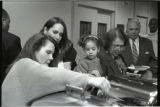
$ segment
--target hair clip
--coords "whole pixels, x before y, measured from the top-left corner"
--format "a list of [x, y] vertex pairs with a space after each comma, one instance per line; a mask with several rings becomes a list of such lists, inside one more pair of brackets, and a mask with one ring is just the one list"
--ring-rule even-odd
[[89, 35], [85, 37], [83, 41], [87, 41], [85, 40], [89, 38], [94, 38], [98, 40], [98, 37], [94, 35]]

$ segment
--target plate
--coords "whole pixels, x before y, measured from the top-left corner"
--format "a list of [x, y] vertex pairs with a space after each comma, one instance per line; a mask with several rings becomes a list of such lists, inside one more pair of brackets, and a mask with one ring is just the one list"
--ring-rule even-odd
[[132, 65], [128, 67], [128, 69], [138, 71], [144, 71], [150, 68], [149, 66], [134, 66]]

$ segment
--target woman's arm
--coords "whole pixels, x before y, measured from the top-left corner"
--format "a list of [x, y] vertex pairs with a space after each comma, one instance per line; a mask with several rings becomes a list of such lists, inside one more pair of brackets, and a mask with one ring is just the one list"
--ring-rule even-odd
[[[14, 72], [17, 78], [18, 83], [17, 83], [19, 87], [18, 86], [20, 92], [18, 93], [22, 93], [23, 97], [25, 100], [25, 102], [29, 102], [33, 101], [33, 100], [48, 94], [65, 90], [66, 85], [68, 84], [79, 87], [84, 87], [85, 89], [86, 85], [89, 85], [94, 86], [100, 88], [104, 94], [105, 96], [110, 88], [110, 85], [108, 81], [103, 77], [91, 77], [86, 74], [79, 73], [68, 70], [67, 69], [51, 68], [44, 65], [42, 65], [30, 59], [26, 58], [24, 58], [15, 63], [15, 65], [14, 65], [9, 73]], [[11, 82], [13, 80], [9, 77], [7, 77], [5, 78], [10, 78]], [[13, 86], [15, 85], [13, 84], [12, 84]]]
[[26, 98], [27, 99], [29, 100], [37, 98], [47, 94], [56, 92], [65, 90], [65, 88], [66, 84], [70, 84], [75, 86], [84, 87], [87, 85], [88, 77], [88, 75], [80, 74], [82, 73], [73, 72], [69, 70], [65, 69], [51, 68], [47, 67], [29, 59], [21, 59], [21, 60], [17, 62], [16, 67], [20, 70], [16, 71], [18, 72], [18, 76], [21, 86], [22, 89]]

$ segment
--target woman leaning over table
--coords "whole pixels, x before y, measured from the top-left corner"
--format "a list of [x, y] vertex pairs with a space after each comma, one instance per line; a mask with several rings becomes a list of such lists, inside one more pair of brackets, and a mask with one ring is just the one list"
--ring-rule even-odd
[[8, 69], [8, 74], [5, 79], [2, 85], [2, 107], [7, 107], [24, 106], [28, 106], [32, 103], [31, 102], [38, 98], [42, 97], [51, 93], [53, 93], [65, 90], [65, 88], [66, 84], [70, 84], [76, 86], [84, 88], [88, 85], [91, 85], [100, 88], [105, 95], [106, 95], [108, 91], [110, 88], [110, 84], [107, 79], [106, 79], [102, 77], [91, 77], [86, 74], [77, 73], [70, 70], [57, 68], [58, 67], [48, 67], [49, 63], [55, 59], [51, 56], [55, 53], [56, 43], [50, 36], [45, 36], [41, 33], [38, 33], [31, 37], [26, 43], [24, 47], [18, 57], [14, 62]]

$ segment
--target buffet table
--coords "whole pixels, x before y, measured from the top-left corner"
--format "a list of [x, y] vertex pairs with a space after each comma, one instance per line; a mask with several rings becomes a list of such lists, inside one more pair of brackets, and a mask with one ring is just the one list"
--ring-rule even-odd
[[148, 81], [134, 80], [126, 78], [121, 78], [115, 77], [113, 78], [117, 81], [110, 80], [110, 82], [112, 87], [109, 92], [111, 96], [104, 97], [104, 98], [96, 96], [93, 95], [88, 92], [84, 92], [84, 90], [79, 88], [72, 87], [66, 88], [66, 91], [57, 93], [54, 93], [41, 98], [37, 100], [32, 103], [32, 106], [93, 106], [91, 107], [96, 106], [141, 106], [141, 105], [145, 106], [152, 105], [156, 105], [157, 99], [157, 84], [155, 84], [155, 82]]

